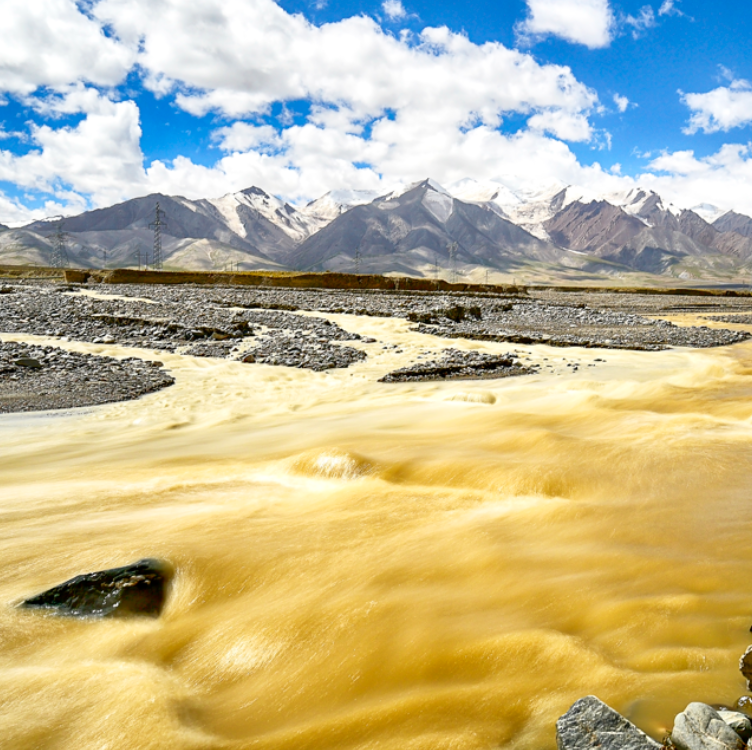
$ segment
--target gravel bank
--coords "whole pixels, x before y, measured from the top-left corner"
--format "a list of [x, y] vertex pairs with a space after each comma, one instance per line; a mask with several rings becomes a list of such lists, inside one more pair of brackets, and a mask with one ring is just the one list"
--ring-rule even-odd
[[68, 352], [62, 349], [48, 346], [43, 347], [14, 343], [0, 342], [0, 413], [39, 411], [97, 405], [133, 399], [174, 384], [174, 379], [162, 369], [160, 362], [148, 362], [136, 358], [118, 359]]
[[523, 366], [514, 355], [497, 356], [470, 351], [462, 351], [455, 349], [447, 349], [439, 360], [422, 362], [408, 367], [398, 369], [381, 378], [378, 382], [408, 382], [442, 380], [494, 379], [535, 373], [539, 368]]

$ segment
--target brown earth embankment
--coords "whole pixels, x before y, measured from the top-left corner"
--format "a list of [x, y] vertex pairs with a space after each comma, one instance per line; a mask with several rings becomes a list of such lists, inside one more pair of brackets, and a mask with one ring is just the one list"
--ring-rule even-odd
[[147, 284], [188, 284], [275, 287], [309, 289], [313, 288], [326, 289], [400, 291], [416, 291], [524, 293], [525, 287], [512, 285], [485, 285], [462, 283], [453, 284], [443, 280], [408, 277], [395, 277], [365, 274], [348, 274], [331, 272], [315, 273], [275, 272], [209, 273], [205, 272], [141, 271], [129, 269], [108, 270], [65, 270], [65, 280], [70, 283]]

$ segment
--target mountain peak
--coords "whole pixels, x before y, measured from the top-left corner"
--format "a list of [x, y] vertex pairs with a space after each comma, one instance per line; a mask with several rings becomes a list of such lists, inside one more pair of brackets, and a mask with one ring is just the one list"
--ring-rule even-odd
[[252, 196], [250, 195], [255, 195], [267, 198], [270, 197], [268, 193], [262, 189], [256, 186], [252, 186], [239, 191], [242, 194]]

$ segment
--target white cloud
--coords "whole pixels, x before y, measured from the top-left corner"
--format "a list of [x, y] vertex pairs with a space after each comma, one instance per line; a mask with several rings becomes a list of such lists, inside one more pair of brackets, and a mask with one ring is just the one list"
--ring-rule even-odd
[[630, 104], [629, 99], [625, 96], [614, 94], [613, 99], [616, 105], [619, 112], [622, 113], [626, 111]]
[[744, 80], [735, 80], [727, 87], [720, 87], [705, 93], [686, 93], [680, 92], [683, 103], [687, 105], [692, 112], [684, 133], [693, 134], [700, 130], [706, 133], [722, 131], [726, 132], [733, 128], [747, 125], [752, 123], [752, 85]]
[[80, 12], [72, 0], [4, 0], [0, 28], [0, 91], [15, 94], [29, 94], [41, 86], [55, 87], [81, 81], [87, 81], [104, 86], [116, 85], [122, 81], [134, 62], [135, 50], [105, 36], [99, 24]]
[[663, 0], [663, 1], [658, 11], [659, 16], [672, 15], [682, 16], [685, 14], [676, 7], [677, 0]]
[[527, 112], [552, 107], [583, 112], [593, 107], [598, 97], [575, 78], [567, 67], [538, 64], [532, 57], [496, 43], [477, 45], [445, 28], [425, 29], [413, 43], [385, 33], [373, 19], [360, 16], [316, 27], [299, 15], [290, 15], [270, 0], [225, 0], [196, 0], [190, 3], [167, 0], [156, 4], [147, 0], [103, 0], [94, 9], [101, 21], [111, 24], [121, 38], [142, 47], [137, 61], [152, 80], [179, 87], [178, 105], [197, 116], [215, 110], [233, 117], [268, 111], [272, 103], [304, 99], [348, 107], [356, 118], [376, 117], [386, 109], [421, 111], [423, 116], [465, 121], [471, 113], [478, 113], [484, 120], [497, 118], [503, 111]]
[[402, 0], [385, 0], [382, 4], [382, 10], [390, 20], [399, 20], [406, 17], [407, 13], [401, 1]]
[[615, 19], [608, 0], [527, 0], [529, 15], [516, 29], [522, 37], [535, 38], [551, 35], [559, 37], [573, 43], [582, 44], [592, 49], [606, 47], [612, 42], [615, 25]]
[[569, 141], [578, 142], [588, 141], [592, 138], [593, 130], [586, 117], [580, 114], [565, 113], [560, 110], [553, 110], [540, 113], [535, 115], [528, 120], [528, 127], [534, 131], [547, 132], [558, 138]]
[[752, 198], [749, 187], [752, 182], [752, 144], [725, 144], [713, 155], [699, 158], [690, 150], [663, 154], [652, 161], [648, 168], [662, 174], [645, 176], [642, 182], [681, 206], [687, 207], [709, 202], [725, 209], [733, 209], [752, 215]]
[[279, 150], [282, 146], [282, 138], [275, 128], [267, 125], [257, 126], [242, 122], [237, 122], [229, 126], [218, 129], [213, 134], [213, 138], [222, 150], [230, 152], [240, 152], [252, 150]]
[[643, 6], [639, 11], [637, 16], [628, 15], [624, 16], [623, 20], [624, 24], [632, 28], [632, 34], [633, 38], [638, 39], [648, 29], [653, 28], [656, 24], [655, 14], [651, 6]]
[[69, 185], [78, 193], [90, 195], [95, 205], [110, 204], [131, 196], [144, 186], [142, 159], [139, 143], [141, 135], [138, 109], [133, 102], [100, 102], [99, 111], [88, 114], [78, 125], [55, 129], [45, 125], [32, 127], [31, 140], [35, 148], [21, 156], [0, 149], [0, 179], [23, 187], [59, 194]]

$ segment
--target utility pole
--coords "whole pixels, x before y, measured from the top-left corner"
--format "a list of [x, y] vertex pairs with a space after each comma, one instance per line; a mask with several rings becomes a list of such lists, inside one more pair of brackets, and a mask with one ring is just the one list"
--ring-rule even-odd
[[107, 267], [107, 250], [105, 249], [103, 249], [103, 269], [106, 269]]
[[137, 259], [138, 269], [140, 272], [141, 268], [141, 250], [140, 246], [138, 247], [137, 248]]
[[47, 238], [53, 240], [53, 247], [52, 266], [56, 268], [67, 268], [69, 263], [67, 251], [67, 242], [69, 235], [63, 231], [64, 216], [55, 217], [51, 220], [57, 222], [55, 230], [52, 234], [47, 236]]
[[157, 200], [155, 210], [155, 220], [148, 226], [153, 229], [154, 235], [152, 266], [155, 270], [162, 270], [162, 256], [161, 231], [165, 224], [163, 219], [165, 212], [161, 210], [159, 202]]

